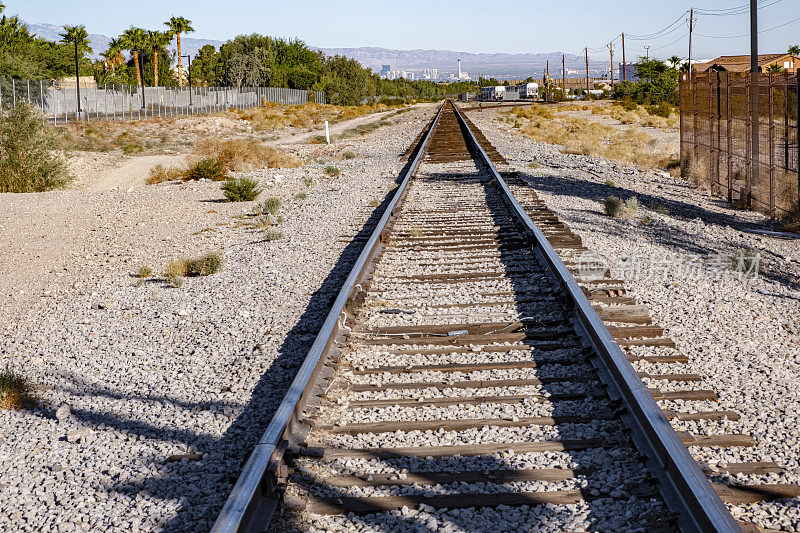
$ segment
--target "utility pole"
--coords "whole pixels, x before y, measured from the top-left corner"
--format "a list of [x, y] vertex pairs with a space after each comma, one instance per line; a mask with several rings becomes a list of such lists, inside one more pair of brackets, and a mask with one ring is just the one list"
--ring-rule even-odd
[[689, 40], [688, 47], [689, 45], [688, 54], [688, 78], [691, 83], [692, 77], [692, 65], [691, 61], [692, 57], [692, 44], [693, 22], [693, 8], [690, 9], [689, 30]]
[[566, 55], [562, 54], [562, 94], [564, 98], [565, 100], [566, 98], [566, 82], [565, 61], [565, 56]]
[[751, 143], [752, 171], [750, 175], [750, 179], [746, 186], [747, 192], [747, 198], [744, 199], [745, 205], [750, 206], [751, 194], [753, 184], [758, 183], [759, 173], [760, 148], [759, 143], [759, 76], [758, 53], [758, 39], [757, 0], [750, 0], [751, 61], [751, 101], [752, 105], [751, 116], [751, 122], [752, 126], [751, 135]]
[[142, 107], [143, 111], [146, 107], [145, 94], [145, 82], [143, 66], [144, 53], [143, 49], [140, 49], [138, 55], [139, 61], [137, 67], [139, 69], [141, 81], [142, 99]]
[[609, 45], [611, 61], [611, 65], [610, 78], [611, 84], [612, 90], [614, 85], [614, 80], [613, 49], [613, 40]]
[[626, 66], [625, 45], [625, 37], [623, 32], [622, 34], [622, 57], [623, 61], [622, 66], [622, 81], [626, 81]]
[[585, 53], [586, 75], [586, 83], [587, 99], [589, 92], [590, 88], [589, 75], [589, 71], [588, 52], [588, 48], [589, 47], [585, 48]]
[[75, 120], [80, 120], [80, 116], [82, 112], [81, 106], [80, 89], [79, 63], [78, 50], [78, 40], [77, 35], [74, 39], [75, 57], [76, 86], [77, 94], [77, 110], [78, 116]]
[[545, 84], [545, 102], [549, 101], [549, 79], [550, 81], [549, 74], [549, 60], [546, 60]]

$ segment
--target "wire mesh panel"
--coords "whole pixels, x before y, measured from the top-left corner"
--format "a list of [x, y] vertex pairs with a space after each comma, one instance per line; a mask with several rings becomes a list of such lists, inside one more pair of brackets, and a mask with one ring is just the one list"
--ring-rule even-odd
[[[732, 202], [777, 217], [798, 207], [798, 167], [798, 78], [796, 74], [780, 73], [760, 74], [755, 87], [750, 73], [708, 72], [694, 74], [690, 81], [686, 75], [681, 76], [680, 96], [681, 116], [681, 166], [683, 176], [700, 186], [709, 188], [713, 194], [725, 196]], [[758, 100], [757, 155], [753, 149], [753, 131], [752, 108], [756, 96]]]

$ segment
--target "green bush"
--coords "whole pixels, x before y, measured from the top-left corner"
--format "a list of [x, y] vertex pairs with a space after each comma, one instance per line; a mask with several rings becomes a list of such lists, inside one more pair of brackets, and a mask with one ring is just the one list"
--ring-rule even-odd
[[302, 191], [294, 195], [294, 197], [298, 200], [306, 200], [308, 196], [307, 192], [303, 191]]
[[255, 200], [262, 191], [258, 181], [248, 178], [239, 178], [235, 179], [228, 179], [223, 183], [221, 188], [227, 201], [232, 202], [236, 202], [251, 201]]
[[605, 185], [610, 187], [614, 187], [616, 186], [613, 180], [609, 179], [606, 179], [604, 183]]
[[186, 260], [186, 275], [191, 276], [207, 276], [218, 272], [222, 264], [222, 258], [220, 254], [215, 252], [211, 252], [198, 258]]
[[260, 204], [258, 209], [260, 214], [265, 215], [263, 214], [273, 215], [277, 214], [281, 208], [282, 204], [280, 198], [276, 197], [270, 197], [265, 200]]
[[342, 158], [346, 160], [354, 159], [357, 157], [355, 152], [351, 151], [346, 151], [342, 154]]
[[331, 177], [335, 177], [341, 174], [341, 170], [339, 168], [330, 165], [325, 167], [324, 172], [327, 175]]
[[274, 229], [269, 229], [266, 233], [266, 237], [265, 237], [267, 241], [279, 240], [284, 238], [284, 234], [280, 230]]
[[0, 372], [0, 410], [20, 409], [31, 403], [33, 399], [33, 386], [29, 380], [23, 375], [7, 368]]
[[71, 179], [63, 160], [52, 151], [59, 141], [54, 129], [45, 123], [40, 112], [22, 101], [16, 109], [0, 110], [0, 192], [39, 192], [64, 187]]
[[631, 197], [624, 201], [615, 196], [609, 196], [604, 201], [604, 211], [606, 215], [616, 218], [620, 218], [635, 215], [639, 208], [638, 198], [635, 197]]
[[203, 159], [192, 166], [187, 173], [187, 179], [193, 180], [206, 179], [213, 181], [220, 181], [225, 179], [226, 171], [223, 165], [217, 160], [213, 158]]
[[649, 106], [646, 107], [648, 114], [653, 115], [659, 116], [664, 118], [668, 118], [672, 113], [672, 106], [666, 102], [662, 102], [657, 105]]

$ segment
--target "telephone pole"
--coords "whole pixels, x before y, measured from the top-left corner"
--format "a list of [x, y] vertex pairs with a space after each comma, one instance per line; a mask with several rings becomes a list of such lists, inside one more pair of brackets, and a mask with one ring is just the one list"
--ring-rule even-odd
[[562, 54], [562, 94], [564, 98], [565, 100], [566, 98], [566, 81], [565, 60], [565, 56], [566, 55]]
[[549, 79], [550, 81], [549, 74], [549, 60], [546, 60], [545, 84], [545, 102], [549, 101]]
[[758, 41], [757, 0], [750, 0], [750, 20], [751, 42], [751, 103], [752, 107], [751, 114], [751, 122], [752, 126], [751, 139], [752, 146], [751, 151], [751, 160], [752, 170], [750, 174], [750, 180], [746, 183], [747, 194], [747, 198], [743, 199], [746, 206], [750, 207], [751, 192], [754, 183], [758, 183], [759, 175], [760, 148], [759, 141], [759, 76], [758, 53]]
[[625, 45], [625, 37], [623, 32], [622, 34], [622, 57], [623, 61], [622, 68], [622, 81], [626, 81], [626, 66]]
[[693, 9], [694, 8], [690, 9], [689, 30], [689, 35], [688, 66], [688, 78], [690, 82], [692, 78], [692, 65], [691, 61], [692, 55], [692, 43], [693, 21]]
[[611, 83], [611, 86], [613, 89], [614, 83], [613, 52], [613, 40], [609, 45], [611, 61], [610, 79]]
[[590, 88], [589, 75], [589, 71], [588, 52], [588, 48], [589, 47], [585, 48], [585, 53], [586, 75], [586, 83], [587, 99], [589, 92]]

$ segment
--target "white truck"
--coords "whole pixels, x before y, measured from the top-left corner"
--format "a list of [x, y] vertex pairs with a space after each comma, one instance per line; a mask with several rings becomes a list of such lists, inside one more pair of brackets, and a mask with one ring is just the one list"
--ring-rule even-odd
[[520, 84], [518, 87], [519, 94], [519, 98], [524, 99], [533, 99], [538, 97], [538, 83], [527, 83], [525, 84]]

